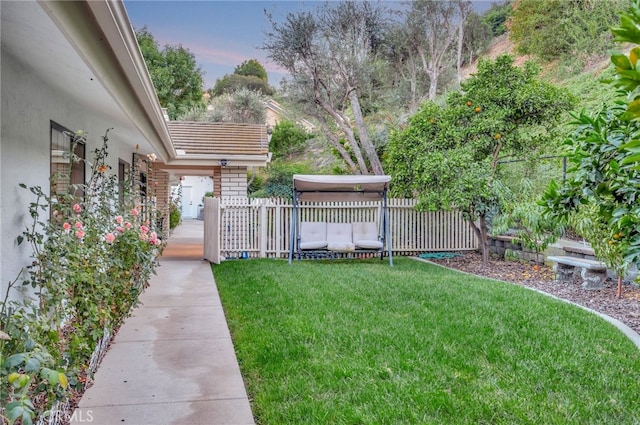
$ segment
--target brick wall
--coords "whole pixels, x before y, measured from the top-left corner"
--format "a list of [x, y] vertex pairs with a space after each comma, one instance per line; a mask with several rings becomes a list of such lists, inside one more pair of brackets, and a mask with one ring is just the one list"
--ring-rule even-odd
[[220, 181], [221, 195], [223, 197], [247, 197], [247, 167], [221, 167], [221, 177]]
[[169, 176], [168, 172], [160, 170], [152, 169], [151, 182], [150, 188], [153, 189], [151, 193], [155, 200], [159, 215], [157, 224], [160, 225], [163, 234], [168, 234], [169, 226], [169, 215], [170, 205], [169, 201], [170, 189]]

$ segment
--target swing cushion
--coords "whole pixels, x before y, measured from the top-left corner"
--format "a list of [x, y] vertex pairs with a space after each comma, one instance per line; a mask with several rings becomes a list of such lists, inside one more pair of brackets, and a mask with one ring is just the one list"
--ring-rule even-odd
[[317, 249], [325, 249], [327, 246], [327, 224], [324, 222], [300, 222], [300, 241], [299, 248], [304, 250]]
[[355, 246], [352, 242], [352, 227], [350, 223], [327, 223], [327, 240], [328, 242], [327, 249], [333, 251], [347, 252], [355, 250]]
[[383, 242], [380, 241], [378, 237], [378, 229], [375, 222], [352, 222], [353, 240], [356, 248], [365, 249], [383, 249]]

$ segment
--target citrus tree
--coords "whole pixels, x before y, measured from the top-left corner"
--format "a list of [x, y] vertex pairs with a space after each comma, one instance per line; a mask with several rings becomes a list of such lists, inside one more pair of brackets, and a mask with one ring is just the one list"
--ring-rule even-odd
[[[561, 186], [554, 182], [550, 184], [541, 202], [546, 209], [546, 214], [550, 219], [567, 220], [573, 217], [586, 217], [589, 224], [582, 227], [593, 247], [596, 256], [606, 262], [618, 274], [618, 286], [617, 297], [622, 295], [622, 278], [630, 266], [640, 261], [640, 207], [638, 201], [640, 197], [640, 121], [640, 70], [638, 66], [640, 47], [635, 46], [627, 55], [620, 53], [612, 54], [611, 59], [616, 69], [616, 77], [613, 84], [624, 97], [614, 105], [589, 114], [584, 111], [574, 116], [575, 132], [567, 142], [570, 152], [573, 176]], [[629, 10], [622, 14], [620, 26], [612, 29], [616, 41], [640, 45], [640, 1], [635, 0]]]
[[521, 67], [515, 66], [511, 56], [503, 55], [494, 60], [484, 60], [479, 63], [477, 73], [462, 83], [462, 90], [450, 93], [443, 107], [431, 102], [425, 103], [420, 111], [410, 119], [407, 127], [392, 134], [385, 158], [385, 168], [393, 177], [395, 195], [418, 197], [418, 208], [431, 210], [456, 209], [464, 214], [481, 243], [483, 258], [488, 260], [488, 219], [499, 207], [501, 195], [494, 182], [500, 178], [498, 165], [501, 160], [535, 157], [556, 144], [554, 126], [573, 103], [572, 96], [566, 91], [538, 79], [539, 68], [530, 62]]

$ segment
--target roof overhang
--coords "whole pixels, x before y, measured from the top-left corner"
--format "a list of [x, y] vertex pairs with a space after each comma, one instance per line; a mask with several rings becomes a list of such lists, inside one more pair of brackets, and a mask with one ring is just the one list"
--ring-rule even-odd
[[390, 183], [391, 177], [386, 175], [299, 175], [297, 174], [293, 176], [293, 188], [299, 201], [375, 201], [383, 199], [386, 195]]
[[218, 155], [200, 155], [195, 154], [191, 155], [180, 155], [174, 160], [167, 165], [183, 166], [188, 165], [203, 165], [226, 166], [236, 166], [259, 167], [265, 167], [271, 158], [271, 154], [263, 155], [226, 155], [222, 154]]
[[32, 1], [0, 2], [2, 50], [31, 70], [43, 81], [92, 114], [98, 114], [113, 127], [112, 131], [133, 148], [139, 143], [141, 152], [149, 153], [154, 152], [162, 163], [176, 165], [187, 171], [191, 165], [196, 171], [202, 166], [214, 167], [221, 165], [222, 159], [231, 166], [264, 167], [270, 161], [270, 155], [179, 155], [174, 146], [166, 121], [124, 5], [121, 0], [59, 1]]
[[123, 113], [146, 139], [162, 160], [167, 161], [176, 155], [158, 99], [123, 3], [119, 1], [96, 0], [92, 1], [46, 1], [38, 0], [39, 4], [77, 52]]

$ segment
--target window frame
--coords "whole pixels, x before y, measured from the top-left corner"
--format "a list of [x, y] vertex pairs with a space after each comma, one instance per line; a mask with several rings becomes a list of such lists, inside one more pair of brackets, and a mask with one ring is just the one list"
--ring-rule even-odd
[[[80, 187], [86, 183], [86, 155], [87, 149], [86, 142], [78, 137], [70, 130], [64, 126], [50, 119], [50, 138], [49, 142], [50, 160], [50, 167], [49, 171], [50, 181], [50, 196], [53, 201], [57, 198], [60, 193], [69, 194], [82, 200], [85, 199], [84, 189]], [[68, 172], [67, 181], [63, 184], [66, 186], [64, 191], [57, 190], [56, 176], [60, 176], [60, 172], [57, 172], [55, 164], [60, 164], [65, 162], [55, 160], [55, 156], [60, 156], [65, 159], [70, 166]], [[70, 157], [72, 149], [74, 155], [81, 159], [78, 161], [72, 161]], [[71, 191], [72, 185], [81, 185], [76, 191]], [[62, 151], [62, 155], [53, 155], [58, 151]], [[60, 143], [60, 135], [64, 140]]]

